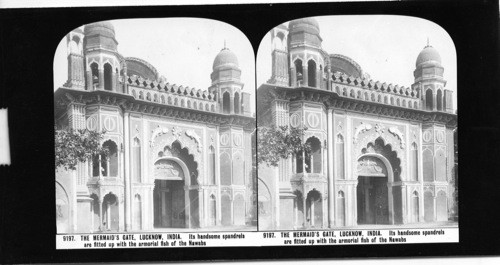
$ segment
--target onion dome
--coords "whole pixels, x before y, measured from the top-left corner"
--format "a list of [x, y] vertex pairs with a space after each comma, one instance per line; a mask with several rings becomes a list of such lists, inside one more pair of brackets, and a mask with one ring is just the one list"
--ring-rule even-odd
[[239, 67], [238, 60], [235, 54], [227, 48], [223, 48], [215, 58], [213, 64], [213, 70], [217, 70], [216, 69], [224, 66], [237, 68]]
[[436, 49], [429, 45], [427, 45], [419, 54], [416, 61], [416, 67], [417, 67], [423, 64], [428, 64], [441, 65], [441, 57]]
[[102, 21], [104, 22], [98, 22], [86, 25], [84, 29], [85, 36], [86, 35], [92, 35], [97, 34], [105, 36], [114, 38], [115, 36], [115, 31], [113, 26], [110, 22], [106, 21]]
[[294, 20], [289, 23], [289, 29], [292, 31], [299, 30], [303, 30], [312, 31], [311, 33], [319, 34], [320, 30], [319, 29], [319, 25], [315, 18], [309, 17], [310, 18], [305, 18]]

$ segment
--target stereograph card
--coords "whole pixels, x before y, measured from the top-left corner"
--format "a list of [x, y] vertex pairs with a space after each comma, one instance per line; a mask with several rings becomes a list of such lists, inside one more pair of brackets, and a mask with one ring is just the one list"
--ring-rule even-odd
[[10, 165], [1, 166], [1, 256], [4, 263], [37, 262], [97, 262], [270, 259], [306, 259], [356, 257], [397, 257], [467, 255], [498, 255], [497, 200], [494, 158], [498, 157], [498, 74], [498, 3], [464, 1], [460, 3], [408, 2], [404, 3], [320, 3], [257, 5], [94, 7], [0, 10], [2, 108], [8, 108]]

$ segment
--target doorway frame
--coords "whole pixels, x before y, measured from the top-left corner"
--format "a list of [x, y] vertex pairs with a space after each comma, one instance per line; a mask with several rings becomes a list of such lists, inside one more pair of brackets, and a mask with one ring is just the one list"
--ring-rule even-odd
[[[189, 170], [186, 164], [180, 159], [176, 157], [166, 156], [164, 157], [160, 157], [154, 160], [153, 167], [158, 161], [163, 160], [170, 160], [177, 163], [183, 171], [184, 181], [184, 208], [186, 213], [185, 216], [185, 228], [191, 228], [190, 220], [191, 216], [189, 195], [190, 177]], [[157, 180], [180, 180], [178, 179], [169, 179], [157, 178], [153, 175], [151, 179], [153, 183]], [[154, 223], [155, 217], [154, 208], [151, 212], [151, 216], [152, 215], [150, 220], [153, 220], [153, 229], [154, 227]], [[155, 186], [152, 191], [152, 195], [151, 197], [153, 200], [151, 203], [152, 207], [154, 207], [154, 198]]]
[[[387, 172], [387, 179], [388, 199], [389, 220], [389, 224], [395, 225], [394, 210], [394, 206], [392, 189], [394, 181], [394, 174], [393, 169], [388, 159], [382, 155], [377, 153], [368, 153], [360, 155], [356, 160], [356, 163], [361, 159], [365, 157], [371, 157], [379, 159], [383, 163], [386, 168]], [[357, 188], [359, 184], [359, 175], [356, 170], [355, 177], [357, 182], [356, 187], [354, 190], [355, 194], [355, 199], [358, 195], [357, 192]], [[358, 203], [356, 199], [356, 223], [358, 222], [357, 209]]]

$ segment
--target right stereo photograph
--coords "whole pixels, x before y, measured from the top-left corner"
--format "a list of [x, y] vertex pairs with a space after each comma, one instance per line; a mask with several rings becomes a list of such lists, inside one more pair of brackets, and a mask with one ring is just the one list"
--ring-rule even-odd
[[265, 36], [259, 48], [257, 58], [257, 132], [258, 198], [258, 230], [361, 229], [428, 228], [458, 227], [457, 148], [457, 86], [456, 53], [453, 41], [447, 32], [436, 23], [415, 17], [381, 15], [377, 16], [328, 16], [301, 18], [278, 25]]

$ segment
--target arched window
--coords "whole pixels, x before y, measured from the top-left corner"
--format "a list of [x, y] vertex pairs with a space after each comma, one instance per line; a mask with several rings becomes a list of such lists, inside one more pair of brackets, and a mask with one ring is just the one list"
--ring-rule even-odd
[[210, 146], [209, 151], [209, 166], [209, 175], [208, 173], [209, 180], [209, 184], [214, 185], [216, 184], [216, 176], [215, 169], [216, 165], [215, 156], [215, 150], [213, 146]]
[[305, 142], [310, 145], [311, 149], [310, 153], [306, 153], [305, 166], [306, 164], [306, 172], [309, 173], [321, 173], [322, 171], [322, 164], [321, 149], [321, 145], [320, 141], [316, 138], [312, 137], [314, 138], [310, 138]]
[[294, 61], [296, 72], [296, 76], [297, 84], [295, 85], [299, 86], [302, 85], [303, 77], [303, 64], [301, 60], [299, 59], [298, 59]]
[[106, 63], [104, 66], [104, 89], [110, 91], [112, 91], [113, 90], [112, 85], [112, 72], [113, 72], [112, 68], [110, 64]]
[[443, 103], [442, 99], [443, 101], [442, 91], [440, 90], [437, 91], [436, 100], [436, 106], [438, 111], [442, 111], [443, 110], [442, 101]]
[[308, 63], [308, 83], [307, 85], [311, 87], [316, 87], [316, 64], [313, 60], [309, 60]]
[[274, 39], [274, 48], [280, 50], [286, 50], [286, 46], [284, 42], [284, 40], [285, 36], [284, 36], [283, 32], [278, 32], [276, 36], [277, 38]]
[[429, 88], [426, 92], [425, 101], [426, 99], [426, 108], [424, 109], [429, 110], [433, 110], [433, 96], [431, 88], [430, 90]]
[[108, 156], [103, 155], [101, 158], [101, 165], [103, 172], [102, 176], [112, 177], [116, 177], [118, 174], [118, 156], [117, 147], [116, 145], [113, 141], [109, 140], [103, 144], [103, 147], [108, 149], [109, 151]]
[[344, 179], [344, 152], [344, 140], [342, 135], [338, 134], [335, 141], [336, 145], [336, 153], [334, 156], [336, 159], [337, 179]]
[[80, 40], [78, 36], [73, 36], [72, 40], [70, 42], [70, 52], [73, 54], [81, 54], [79, 48]]
[[[229, 92], [226, 91], [225, 93], [224, 91], [222, 103], [223, 107], [223, 113], [230, 113], [230, 96]], [[199, 108], [202, 110], [203, 108], [204, 107]]]
[[239, 93], [235, 93], [234, 98], [234, 112], [235, 114], [239, 114], [240, 112], [240, 100]]
[[132, 173], [133, 171], [133, 177], [132, 179], [136, 182], [141, 182], [141, 146], [140, 142], [138, 138], [134, 138], [132, 149], [133, 162], [133, 168]]
[[411, 173], [410, 180], [413, 181], [417, 181], [418, 179], [418, 149], [416, 143], [413, 143], [411, 147], [410, 155], [411, 167]]

